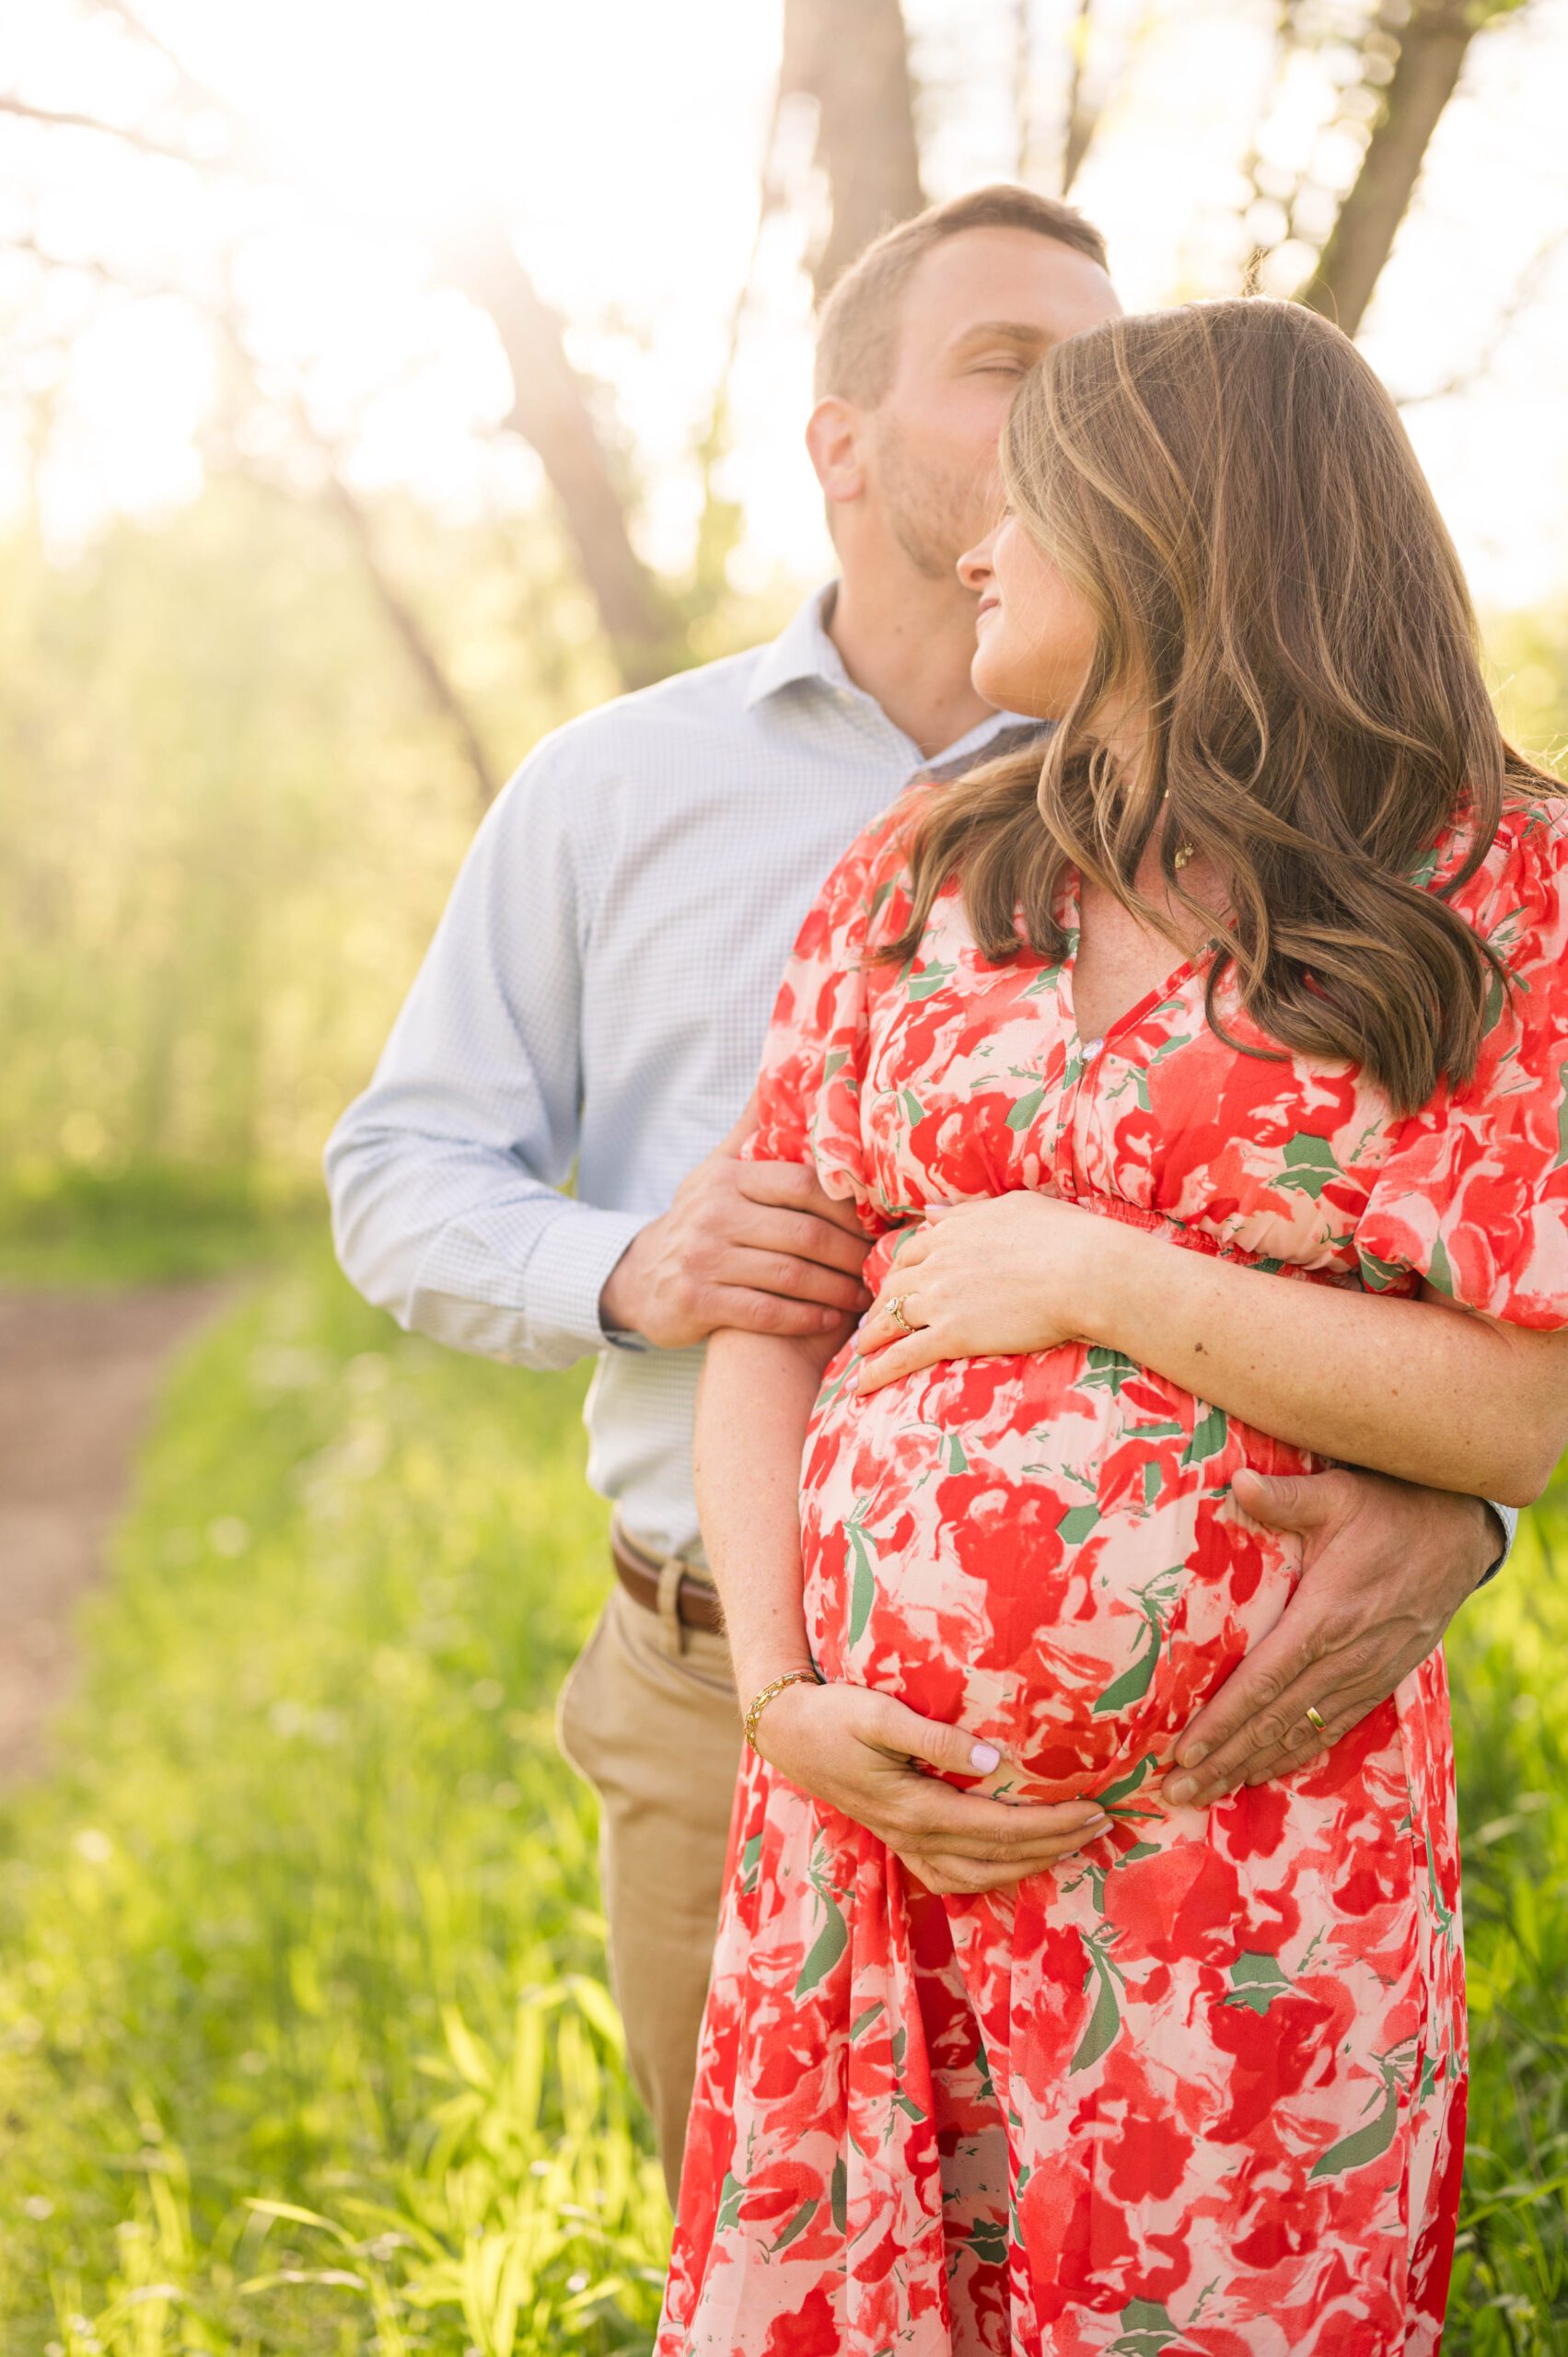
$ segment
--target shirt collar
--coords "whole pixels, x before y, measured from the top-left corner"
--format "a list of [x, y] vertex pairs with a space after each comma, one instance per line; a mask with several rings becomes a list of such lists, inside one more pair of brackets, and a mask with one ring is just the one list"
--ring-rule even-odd
[[[825, 618], [839, 585], [835, 579], [812, 591], [782, 633], [761, 652], [745, 700], [749, 710], [787, 687], [803, 680], [816, 679], [831, 689], [844, 691], [874, 707], [872, 699], [854, 686], [828, 632]], [[957, 755], [982, 752], [993, 737], [1005, 731], [1015, 734], [1022, 730], [1042, 731], [1048, 725], [1011, 712], [998, 711], [971, 729], [936, 759], [940, 766], [952, 761]]]
[[818, 588], [804, 601], [784, 631], [761, 652], [745, 701], [749, 709], [786, 687], [803, 679], [817, 679], [832, 687], [848, 688], [852, 685], [838, 652], [827, 632], [823, 615], [838, 586], [835, 580]]

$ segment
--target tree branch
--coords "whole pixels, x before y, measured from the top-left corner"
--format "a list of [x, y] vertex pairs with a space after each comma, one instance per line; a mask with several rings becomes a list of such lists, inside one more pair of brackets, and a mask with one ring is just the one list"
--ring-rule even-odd
[[1061, 173], [1061, 195], [1068, 198], [1099, 121], [1100, 110], [1088, 101], [1086, 68], [1092, 25], [1093, 0], [1077, 0], [1075, 18], [1069, 41], [1071, 64]]
[[1546, 239], [1516, 275], [1510, 296], [1496, 316], [1488, 340], [1469, 363], [1439, 382], [1418, 392], [1394, 396], [1398, 406], [1403, 409], [1462, 394], [1489, 375], [1510, 331], [1533, 301], [1551, 259], [1568, 244], [1568, 232], [1557, 231]]
[[1333, 319], [1350, 336], [1357, 333], [1382, 268], [1411, 202], [1432, 135], [1458, 83], [1479, 18], [1469, 0], [1414, 0], [1382, 108], [1358, 172], [1316, 266], [1295, 299]]
[[448, 252], [444, 275], [490, 316], [501, 341], [512, 377], [514, 404], [506, 422], [535, 447], [558, 501], [626, 687], [644, 685], [670, 668], [671, 617], [656, 579], [632, 546], [624, 502], [578, 377], [566, 354], [560, 319], [541, 299], [498, 221], [485, 219]]
[[816, 99], [819, 110], [818, 156], [828, 175], [831, 204], [830, 232], [813, 267], [813, 282], [819, 300], [874, 237], [923, 207], [906, 31], [899, 0], [786, 0], [780, 89], [786, 96], [799, 92]]
[[[494, 797], [501, 782], [467, 705], [418, 614], [381, 559], [370, 514], [343, 476], [341, 454], [319, 430], [298, 394], [281, 401], [260, 383], [256, 366], [232, 304], [197, 297], [179, 286], [141, 284], [122, 279], [96, 259], [75, 261], [51, 254], [27, 235], [0, 239], [7, 249], [27, 252], [49, 268], [82, 273], [126, 295], [144, 299], [177, 298], [191, 303], [217, 330], [243, 377], [260, 398], [284, 409], [296, 431], [322, 461], [324, 477], [321, 494], [357, 555], [366, 580], [406, 656], [432, 707], [453, 729], [475, 782], [482, 814]], [[259, 477], [274, 489], [280, 488], [272, 477]]]
[[220, 162], [211, 162], [139, 131], [78, 112], [41, 108], [8, 94], [0, 94], [0, 111], [41, 125], [86, 131], [128, 145], [143, 154], [176, 162], [199, 170], [226, 170], [233, 168]]

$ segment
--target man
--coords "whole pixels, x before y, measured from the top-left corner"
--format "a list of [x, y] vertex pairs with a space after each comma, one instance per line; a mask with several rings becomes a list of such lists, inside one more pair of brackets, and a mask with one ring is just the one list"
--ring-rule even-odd
[[[1016, 379], [1049, 345], [1117, 313], [1100, 236], [1072, 208], [1005, 187], [936, 206], [874, 244], [825, 305], [807, 443], [826, 501], [841, 573], [770, 646], [676, 678], [573, 723], [536, 749], [486, 819], [369, 1089], [342, 1120], [327, 1151], [339, 1252], [350, 1278], [404, 1323], [458, 1346], [541, 1367], [599, 1354], [587, 1410], [590, 1481], [614, 1503], [615, 1587], [562, 1699], [563, 1747], [598, 1791], [610, 1964], [633, 2077], [652, 2113], [674, 2198], [739, 1745], [738, 1708], [691, 1500], [691, 1424], [703, 1340], [721, 1325], [805, 1334], [858, 1309], [864, 1238], [799, 1168], [735, 1158], [770, 1008], [796, 926], [842, 848], [916, 777], [971, 764], [1020, 725], [984, 707], [970, 684], [975, 607], [954, 565], [992, 520], [996, 439]], [[1193, 1727], [1206, 1746], [1198, 1796], [1272, 1772], [1353, 1724], [1427, 1652], [1500, 1548], [1485, 1506], [1345, 1472], [1276, 1484], [1279, 1523], [1305, 1533], [1307, 1573], [1288, 1614]], [[888, 1822], [906, 1856], [922, 1842], [1002, 1857], [1026, 1817], [889, 1760]], [[931, 1761], [957, 1766], [960, 1730], [932, 1729]]]

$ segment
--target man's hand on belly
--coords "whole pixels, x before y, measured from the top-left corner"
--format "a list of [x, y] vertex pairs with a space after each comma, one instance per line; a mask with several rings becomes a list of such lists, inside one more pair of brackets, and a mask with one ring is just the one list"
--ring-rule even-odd
[[1479, 1584], [1499, 1550], [1492, 1518], [1481, 1501], [1414, 1487], [1377, 1475], [1340, 1469], [1314, 1476], [1237, 1475], [1233, 1492], [1244, 1511], [1271, 1528], [1302, 1535], [1305, 1553], [1300, 1580], [1278, 1624], [1257, 1644], [1173, 1747], [1176, 1766], [1162, 1796], [1174, 1805], [1203, 1805], [1243, 1784], [1256, 1785], [1289, 1771], [1326, 1749], [1392, 1693], [1402, 1678], [1434, 1650], [1457, 1610]]
[[670, 1209], [638, 1233], [602, 1288], [600, 1321], [668, 1349], [688, 1348], [722, 1327], [798, 1339], [849, 1327], [870, 1297], [859, 1276], [870, 1242], [849, 1204], [828, 1198], [809, 1167], [789, 1162], [741, 1162], [738, 1150], [756, 1120], [750, 1106], [727, 1137], [682, 1180]]
[[938, 1894], [970, 1895], [1008, 1887], [1053, 1865], [1109, 1828], [1110, 1817], [1089, 1799], [1053, 1805], [1007, 1803], [942, 1782], [945, 1776], [991, 1777], [1002, 1767], [1000, 1752], [956, 1726], [925, 1719], [892, 1697], [842, 1681], [815, 1686], [802, 1681], [781, 1693], [761, 1718], [756, 1742], [764, 1758], [796, 1786], [837, 1809], [883, 1840], [922, 1884]]

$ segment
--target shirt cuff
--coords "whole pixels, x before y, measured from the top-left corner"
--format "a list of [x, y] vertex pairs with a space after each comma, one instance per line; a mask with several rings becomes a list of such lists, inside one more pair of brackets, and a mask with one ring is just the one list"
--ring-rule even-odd
[[528, 1260], [526, 1279], [528, 1324], [535, 1330], [546, 1329], [572, 1341], [583, 1351], [602, 1349], [609, 1343], [638, 1349], [646, 1347], [638, 1337], [606, 1329], [600, 1318], [599, 1302], [605, 1283], [627, 1248], [654, 1214], [606, 1211], [573, 1201], [547, 1225]]
[[1478, 1585], [1485, 1585], [1495, 1576], [1506, 1562], [1514, 1545], [1519, 1518], [1520, 1510], [1489, 1500], [1484, 1502], [1502, 1527], [1504, 1540], [1502, 1548]]

